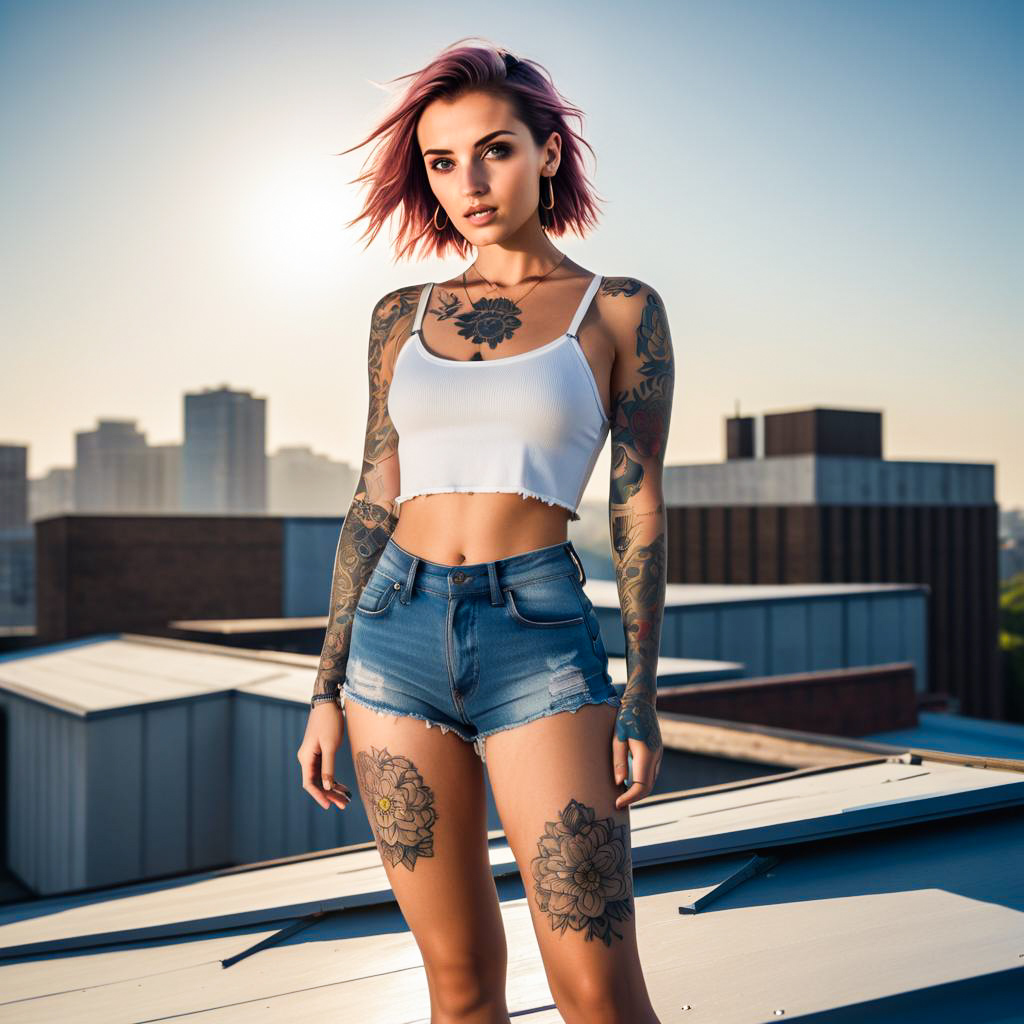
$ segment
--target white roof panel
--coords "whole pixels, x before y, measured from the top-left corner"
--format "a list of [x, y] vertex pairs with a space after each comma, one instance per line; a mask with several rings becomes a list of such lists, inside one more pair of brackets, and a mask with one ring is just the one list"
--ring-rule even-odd
[[[653, 797], [630, 810], [633, 861], [636, 866], [706, 857], [836, 835], [985, 808], [1024, 803], [1024, 774], [935, 762], [918, 765], [884, 761], [819, 772], [805, 772], [691, 796]], [[318, 910], [391, 901], [389, 883], [375, 846], [330, 856], [319, 856], [255, 870], [204, 873], [176, 881], [174, 885], [144, 884], [111, 890], [99, 914], [91, 898], [58, 898], [0, 910], [0, 955], [62, 949], [127, 938], [139, 939], [171, 932], [198, 932], [305, 914]], [[491, 841], [491, 869], [498, 878], [517, 872], [513, 855], [503, 837]]]
[[60, 650], [26, 654], [0, 662], [0, 687], [44, 704], [55, 706], [83, 715], [142, 704], [201, 696], [273, 679], [282, 672], [281, 665], [248, 651], [243, 657], [184, 646], [163, 646], [123, 638], [105, 639], [90, 644], [74, 643]]
[[[679, 914], [679, 906], [708, 881], [709, 861], [699, 861], [634, 873], [635, 909], [640, 953], [653, 1003], [664, 1022], [691, 1019], [726, 1024], [764, 1024], [781, 1009], [788, 1020], [847, 1007], [843, 1020], [994, 1020], [992, 1015], [970, 1017], [963, 1002], [941, 993], [956, 982], [977, 981], [991, 989], [1018, 962], [1024, 917], [1024, 872], [992, 871], [1024, 848], [1024, 822], [1019, 815], [948, 820], [936, 830], [882, 833], [851, 844], [820, 844], [786, 853], [769, 874], [750, 879], [698, 914]], [[71, 1019], [80, 1024], [200, 1017], [205, 1022], [291, 1022], [337, 1015], [366, 1024], [428, 1024], [428, 993], [421, 954], [395, 903], [329, 916], [224, 968], [221, 964], [291, 923], [288, 918], [263, 926], [190, 938], [176, 935], [134, 947], [115, 947], [0, 966], [5, 1024]], [[500, 905], [509, 949], [508, 1004], [515, 1020], [538, 1024], [561, 1024], [547, 983], [525, 898], [513, 898]], [[916, 1014], [906, 1001], [885, 1013], [886, 1002], [937, 990], [949, 1017]], [[288, 885], [297, 879], [275, 866], [251, 873], [249, 892], [256, 897], [264, 885]], [[101, 894], [84, 898], [97, 918], [111, 909]], [[164, 886], [172, 895], [182, 885], [177, 879]]]

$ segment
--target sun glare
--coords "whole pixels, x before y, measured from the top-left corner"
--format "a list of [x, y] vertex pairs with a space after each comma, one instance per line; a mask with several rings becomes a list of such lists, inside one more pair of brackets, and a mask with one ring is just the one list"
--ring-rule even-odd
[[344, 185], [338, 171], [337, 161], [308, 159], [300, 164], [281, 167], [242, 193], [241, 204], [242, 228], [239, 237], [244, 250], [242, 255], [255, 273], [272, 287], [318, 291], [336, 280], [344, 247]]

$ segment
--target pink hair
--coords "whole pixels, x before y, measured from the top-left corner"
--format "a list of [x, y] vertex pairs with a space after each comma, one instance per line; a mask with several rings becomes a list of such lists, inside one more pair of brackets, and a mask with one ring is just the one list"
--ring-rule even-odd
[[[350, 183], [367, 182], [371, 185], [361, 213], [346, 226], [369, 219], [362, 238], [369, 234], [368, 248], [392, 213], [402, 206], [399, 230], [395, 240], [396, 260], [405, 259], [419, 246], [423, 256], [445, 256], [450, 248], [463, 257], [471, 244], [447, 221], [443, 230], [436, 230], [433, 220], [437, 203], [431, 189], [416, 139], [417, 122], [424, 108], [437, 98], [453, 99], [469, 91], [483, 90], [509, 99], [517, 117], [528, 127], [536, 144], [541, 146], [554, 130], [562, 139], [561, 160], [554, 179], [554, 208], [539, 210], [546, 232], [557, 237], [571, 229], [580, 238], [597, 222], [596, 198], [582, 167], [582, 145], [594, 153], [592, 147], [566, 124], [567, 117], [577, 118], [582, 128], [583, 112], [560, 96], [546, 70], [534, 61], [521, 58], [485, 40], [483, 46], [460, 45], [472, 37], [464, 37], [446, 48], [425, 67], [392, 80], [413, 79], [395, 107], [361, 143], [342, 152], [348, 153], [378, 139], [362, 173]], [[541, 191], [542, 202], [547, 202], [547, 187]]]

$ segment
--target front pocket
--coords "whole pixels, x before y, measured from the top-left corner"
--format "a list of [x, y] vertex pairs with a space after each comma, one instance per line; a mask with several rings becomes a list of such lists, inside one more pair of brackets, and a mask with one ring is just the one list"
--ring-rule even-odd
[[383, 578], [378, 582], [376, 577], [372, 577], [361, 594], [356, 605], [356, 613], [366, 616], [379, 616], [387, 612], [400, 589], [401, 584]]
[[505, 603], [508, 614], [515, 621], [526, 626], [543, 628], [573, 626], [583, 623], [585, 618], [580, 613], [580, 605], [570, 575], [563, 575], [535, 582], [528, 582], [511, 587], [505, 591]]
[[600, 623], [592, 602], [586, 594], [580, 581], [574, 577], [572, 581], [578, 596], [580, 605], [583, 609], [589, 633], [596, 652], [600, 636]]

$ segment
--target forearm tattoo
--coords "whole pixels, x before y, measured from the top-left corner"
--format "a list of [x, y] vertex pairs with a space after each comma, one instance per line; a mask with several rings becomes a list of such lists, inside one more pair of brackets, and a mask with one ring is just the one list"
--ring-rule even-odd
[[615, 726], [619, 740], [640, 739], [655, 753], [662, 745], [655, 709], [657, 664], [664, 607], [666, 575], [666, 519], [662, 491], [662, 475], [674, 384], [674, 358], [664, 306], [655, 292], [630, 279], [608, 279], [604, 288], [610, 294], [626, 296], [638, 309], [635, 356], [617, 376], [612, 403], [612, 461], [609, 510], [613, 557], [626, 642], [627, 680]]
[[387, 410], [387, 394], [390, 377], [385, 368], [385, 359], [393, 367], [387, 348], [400, 319], [412, 317], [419, 292], [419, 288], [407, 288], [390, 293], [379, 302], [373, 312], [368, 350], [369, 404], [362, 470], [351, 505], [339, 535], [331, 587], [329, 619], [314, 685], [314, 694], [339, 692], [343, 685], [356, 604], [398, 522], [393, 499], [394, 487], [386, 484], [394, 475], [389, 464], [396, 454], [398, 438]]
[[553, 930], [563, 934], [570, 928], [583, 934], [586, 940], [598, 939], [610, 946], [613, 937], [621, 939], [623, 934], [614, 929], [613, 922], [627, 920], [633, 912], [632, 901], [630, 843], [628, 828], [609, 817], [597, 820], [595, 810], [571, 798], [556, 821], [546, 823], [544, 833], [538, 841], [539, 854], [531, 862], [536, 902], [540, 910], [547, 915]]
[[434, 857], [434, 827], [437, 819], [433, 791], [427, 786], [411, 760], [403, 756], [390, 754], [386, 748], [377, 749], [371, 746], [370, 751], [360, 750], [356, 756], [357, 779], [366, 812], [383, 860], [393, 867], [400, 864], [413, 870], [419, 857]]

